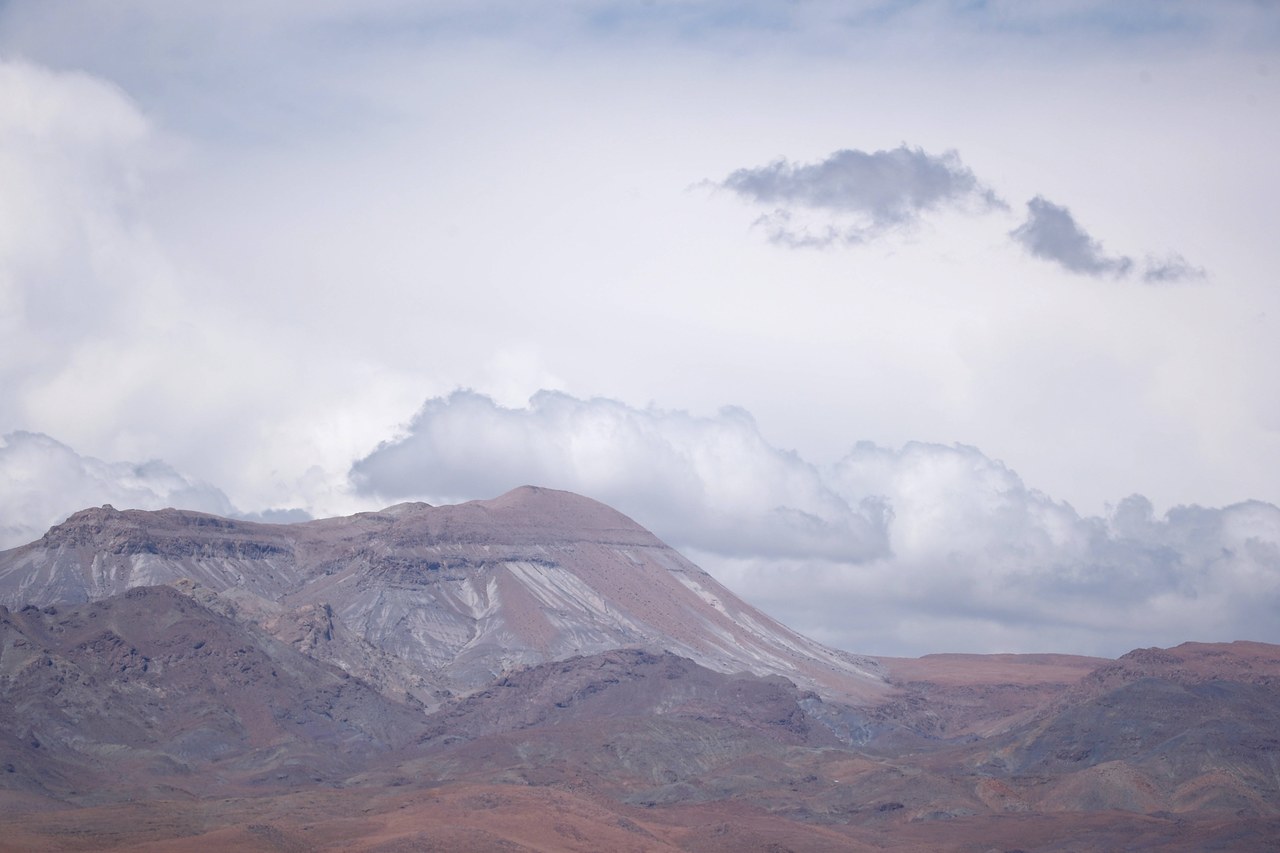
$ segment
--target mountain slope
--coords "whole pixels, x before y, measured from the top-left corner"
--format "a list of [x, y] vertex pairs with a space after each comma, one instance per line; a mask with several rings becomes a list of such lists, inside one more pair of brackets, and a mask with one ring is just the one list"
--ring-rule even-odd
[[[888, 690], [876, 661], [832, 650], [796, 634], [749, 605], [626, 516], [586, 497], [524, 486], [493, 500], [438, 507], [404, 503], [383, 511], [289, 525], [265, 525], [176, 510], [120, 512], [108, 507], [80, 511], [36, 542], [0, 554], [0, 603], [12, 606], [85, 602], [144, 585], [192, 582], [224, 599], [241, 616], [272, 627], [277, 636], [299, 635], [298, 622], [325, 613], [366, 647], [328, 637], [326, 657], [363, 677], [370, 646], [403, 661], [417, 675], [452, 690], [476, 689], [511, 668], [628, 647], [671, 651], [718, 671], [784, 675], [803, 687], [849, 703], [872, 701]], [[409, 676], [391, 678], [398, 690]]]
[[1244, 814], [1280, 814], [1280, 648], [1260, 642], [1188, 643], [1169, 649], [1138, 649], [1095, 669], [1016, 736], [1016, 746], [1001, 758], [1014, 773], [1059, 778], [1044, 801], [1054, 809], [1122, 808], [1136, 811], [1218, 809]]
[[369, 760], [408, 743], [422, 726], [421, 710], [390, 701], [365, 683], [312, 659], [262, 633], [206, 609], [170, 587], [142, 587], [102, 601], [74, 606], [25, 607], [13, 613], [0, 606], [0, 719], [4, 719], [0, 787], [90, 800], [95, 789], [110, 791], [109, 798], [151, 791], [159, 784], [194, 792], [216, 781], [265, 779], [309, 782], [342, 778]]

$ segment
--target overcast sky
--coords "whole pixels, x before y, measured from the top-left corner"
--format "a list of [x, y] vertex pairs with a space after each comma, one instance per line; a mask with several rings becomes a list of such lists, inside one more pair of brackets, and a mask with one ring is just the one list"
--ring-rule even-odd
[[22, 544], [82, 505], [177, 506], [276, 520], [347, 513], [416, 498], [436, 503], [494, 496], [525, 482], [580, 491], [626, 511], [765, 610], [825, 642], [866, 653], [1052, 650], [1110, 654], [1186, 640], [1280, 639], [1280, 239], [1280, 7], [1255, 2], [714, 2], [295, 0], [175, 4], [164, 0], [8, 0], [0, 19], [0, 548]]

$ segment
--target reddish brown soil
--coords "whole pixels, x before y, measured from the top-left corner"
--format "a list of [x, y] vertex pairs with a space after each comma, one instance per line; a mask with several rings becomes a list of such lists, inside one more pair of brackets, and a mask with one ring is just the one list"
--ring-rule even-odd
[[932, 654], [917, 658], [903, 658], [883, 657], [877, 658], [885, 667], [890, 681], [901, 684], [923, 682], [943, 686], [954, 686], [1002, 684], [1033, 685], [1074, 683], [1100, 666], [1110, 663], [1110, 659], [1060, 654]]
[[460, 784], [424, 790], [372, 790], [314, 791], [266, 797], [187, 801], [157, 801], [0, 817], [0, 851], [104, 851], [147, 850], [201, 853], [212, 850], [277, 851], [341, 850], [360, 851], [635, 851], [641, 853], [668, 851], [949, 851], [979, 853], [989, 851], [1200, 850], [1273, 850], [1280, 835], [1280, 820], [1204, 814], [1181, 815], [1177, 819], [1120, 812], [959, 817], [911, 821], [891, 811], [860, 823], [818, 825], [787, 819], [738, 802], [644, 808], [628, 807], [565, 791], [519, 786]]

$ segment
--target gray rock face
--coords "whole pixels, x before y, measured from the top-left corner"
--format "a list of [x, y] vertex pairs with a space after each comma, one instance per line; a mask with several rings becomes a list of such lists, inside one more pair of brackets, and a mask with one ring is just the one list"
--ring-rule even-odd
[[630, 647], [672, 651], [716, 671], [784, 675], [802, 687], [845, 702], [866, 702], [882, 695], [887, 688], [877, 662], [833, 650], [796, 634], [749, 605], [626, 516], [586, 497], [524, 486], [498, 498], [452, 506], [401, 504], [380, 512], [287, 525], [257, 524], [184, 511], [118, 511], [108, 507], [80, 511], [36, 542], [0, 554], [0, 603], [13, 607], [94, 601], [140, 585], [181, 584], [215, 610], [253, 621], [311, 654], [370, 680], [398, 698], [409, 695], [429, 705], [451, 690], [473, 690], [513, 667]]

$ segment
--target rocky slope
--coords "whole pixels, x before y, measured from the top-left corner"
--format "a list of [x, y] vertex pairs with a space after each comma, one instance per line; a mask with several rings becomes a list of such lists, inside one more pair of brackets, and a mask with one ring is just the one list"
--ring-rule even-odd
[[1245, 814], [1273, 814], [1280, 810], [1280, 647], [1259, 643], [1239, 642], [1223, 644], [1188, 643], [1171, 649], [1139, 649], [1096, 668], [1009, 740], [1013, 748], [996, 750], [990, 763], [1021, 776], [1053, 779], [1042, 799], [1045, 807], [1065, 810], [1114, 808], [1130, 810], [1183, 812], [1210, 809]]
[[[791, 631], [746, 603], [630, 519], [597, 502], [564, 492], [524, 486], [494, 500], [439, 507], [405, 503], [380, 512], [288, 525], [254, 524], [186, 511], [116, 511], [108, 506], [79, 512], [35, 542], [0, 554], [0, 604], [45, 606], [97, 600], [137, 586], [182, 582], [218, 595], [226, 611], [268, 627], [349, 670], [430, 703], [447, 690], [473, 690], [513, 667], [626, 647], [673, 651], [717, 671], [780, 674], [829, 696], [858, 703], [884, 694], [886, 687], [876, 662], [829, 649]], [[380, 677], [372, 671], [374, 649], [409, 666], [406, 672], [387, 662]]]
[[422, 709], [392, 702], [363, 682], [311, 658], [253, 628], [215, 613], [169, 587], [144, 587], [90, 604], [0, 609], [0, 750], [4, 759], [0, 787], [91, 802], [152, 795], [163, 790], [197, 792], [220, 781], [334, 782], [391, 750], [408, 745], [421, 729]]

